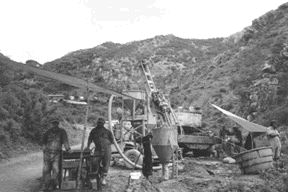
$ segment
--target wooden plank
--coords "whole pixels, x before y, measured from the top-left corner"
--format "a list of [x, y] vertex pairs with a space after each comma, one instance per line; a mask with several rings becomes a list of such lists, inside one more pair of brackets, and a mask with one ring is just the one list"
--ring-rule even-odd
[[[62, 167], [63, 169], [67, 169], [78, 168], [79, 166], [79, 164], [80, 160], [64, 160], [62, 163]], [[86, 166], [85, 162], [82, 166], [82, 168], [85, 168]]]

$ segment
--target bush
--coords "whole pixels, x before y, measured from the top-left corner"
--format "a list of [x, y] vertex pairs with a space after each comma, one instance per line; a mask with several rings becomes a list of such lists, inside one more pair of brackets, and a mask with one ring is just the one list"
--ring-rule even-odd
[[288, 104], [283, 104], [282, 106], [278, 107], [277, 107], [273, 109], [272, 106], [260, 116], [257, 119], [259, 123], [265, 125], [269, 125], [269, 122], [273, 119], [277, 121], [279, 125], [288, 125]]

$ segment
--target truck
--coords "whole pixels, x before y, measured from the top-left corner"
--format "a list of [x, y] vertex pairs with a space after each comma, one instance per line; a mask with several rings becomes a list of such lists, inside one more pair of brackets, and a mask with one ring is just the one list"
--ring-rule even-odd
[[220, 141], [209, 132], [203, 131], [202, 128], [202, 112], [200, 108], [198, 107], [189, 107], [189, 109], [184, 109], [181, 107], [177, 107], [179, 108], [175, 110], [175, 114], [178, 120], [179, 125], [178, 128], [178, 144], [181, 149], [182, 147], [183, 156], [187, 155], [191, 151], [194, 157], [203, 156], [209, 156], [211, 153], [211, 147], [216, 144], [220, 143]]

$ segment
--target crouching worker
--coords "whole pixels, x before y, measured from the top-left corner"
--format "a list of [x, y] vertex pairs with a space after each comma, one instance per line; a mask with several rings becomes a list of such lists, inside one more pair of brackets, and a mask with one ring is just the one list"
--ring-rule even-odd
[[[99, 118], [97, 122], [97, 126], [95, 128], [94, 127], [90, 133], [88, 138], [87, 149], [89, 149], [92, 142], [92, 140], [95, 146], [95, 156], [92, 161], [92, 172], [96, 173], [97, 171], [97, 176], [101, 177], [100, 178], [100, 181], [102, 185], [106, 185], [107, 184], [106, 179], [110, 165], [111, 155], [111, 145], [113, 142], [113, 137], [111, 131], [108, 130], [104, 127], [105, 121], [103, 118]], [[97, 180], [99, 179], [98, 177]]]
[[272, 148], [273, 156], [273, 160], [275, 161], [279, 160], [281, 152], [281, 148], [280, 135], [278, 131], [277, 130], [276, 121], [274, 120], [272, 120], [269, 127], [267, 129], [267, 138]]
[[53, 190], [59, 187], [59, 172], [62, 149], [62, 144], [69, 153], [71, 149], [68, 142], [67, 134], [65, 130], [59, 127], [59, 125], [60, 121], [58, 119], [54, 119], [50, 121], [52, 127], [48, 129], [48, 131], [44, 133], [43, 138], [43, 158], [44, 162], [43, 169], [43, 189], [44, 191], [49, 190]]

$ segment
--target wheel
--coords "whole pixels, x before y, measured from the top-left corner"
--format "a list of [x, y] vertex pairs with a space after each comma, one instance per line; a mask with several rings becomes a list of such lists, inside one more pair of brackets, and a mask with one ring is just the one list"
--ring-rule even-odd
[[125, 167], [130, 168], [128, 169], [133, 169], [137, 166], [136, 165], [142, 166], [143, 162], [143, 156], [138, 150], [134, 149], [131, 149], [126, 151], [125, 150], [124, 154], [129, 160], [135, 164], [135, 166], [134, 166], [129, 163], [125, 161], [124, 160]]

